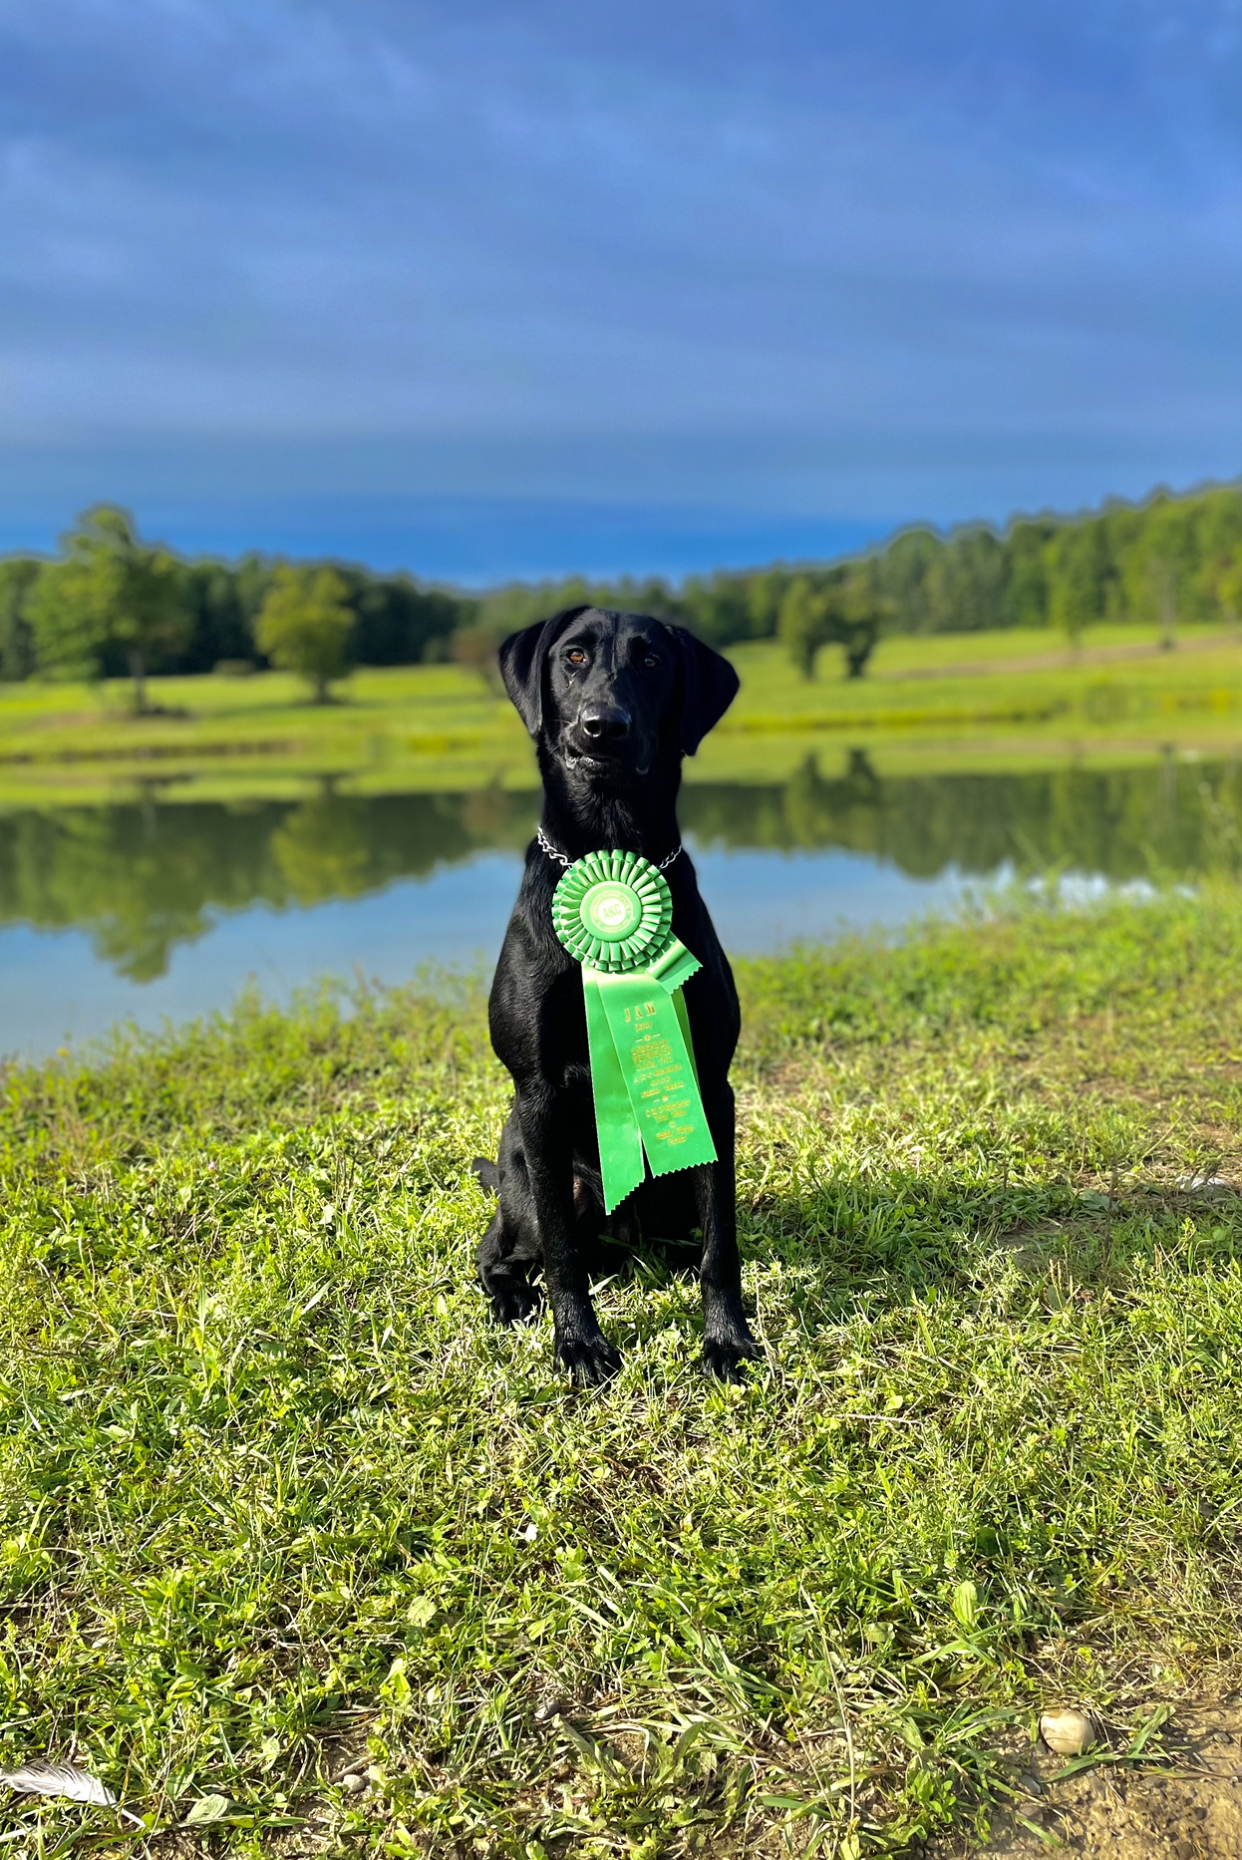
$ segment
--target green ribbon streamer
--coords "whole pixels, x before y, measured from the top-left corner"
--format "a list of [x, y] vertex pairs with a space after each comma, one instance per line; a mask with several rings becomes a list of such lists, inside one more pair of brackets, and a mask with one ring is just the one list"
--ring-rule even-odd
[[561, 941], [582, 964], [590, 1062], [605, 1208], [609, 1214], [644, 1180], [646, 1163], [656, 1177], [718, 1159], [701, 1098], [682, 986], [702, 965], [671, 932], [671, 897], [666, 881], [651, 863], [632, 853], [603, 852], [586, 855], [563, 874], [553, 901], [553, 922]]

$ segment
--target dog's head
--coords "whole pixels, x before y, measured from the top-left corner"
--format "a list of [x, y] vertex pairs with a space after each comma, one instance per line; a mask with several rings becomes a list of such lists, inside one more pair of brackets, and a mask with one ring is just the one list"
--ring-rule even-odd
[[548, 755], [595, 786], [626, 786], [661, 762], [694, 753], [703, 738], [719, 720], [737, 692], [739, 680], [730, 663], [683, 628], [639, 614], [580, 605], [509, 636], [499, 649], [499, 663], [506, 689], [532, 737]]

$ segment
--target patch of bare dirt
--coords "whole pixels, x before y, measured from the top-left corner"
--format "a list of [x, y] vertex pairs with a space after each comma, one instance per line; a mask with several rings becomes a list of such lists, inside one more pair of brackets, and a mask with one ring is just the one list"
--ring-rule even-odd
[[1242, 1702], [1233, 1694], [1229, 1700], [1194, 1710], [1186, 1708], [1159, 1733], [1163, 1756], [1139, 1765], [1107, 1761], [1062, 1781], [1053, 1780], [1067, 1762], [1039, 1745], [1023, 1757], [1017, 1779], [1021, 1792], [1011, 1805], [992, 1814], [992, 1838], [982, 1849], [965, 1844], [944, 1849], [940, 1860], [1037, 1860], [1053, 1852], [1114, 1860], [1242, 1860]]

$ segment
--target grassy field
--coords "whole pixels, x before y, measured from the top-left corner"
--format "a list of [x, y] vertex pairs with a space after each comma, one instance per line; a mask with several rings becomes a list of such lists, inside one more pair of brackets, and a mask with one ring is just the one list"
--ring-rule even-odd
[[[708, 1384], [698, 1372], [694, 1282], [653, 1252], [599, 1288], [599, 1307], [627, 1362], [612, 1387], [574, 1395], [552, 1366], [548, 1324], [494, 1331], [471, 1281], [471, 1250], [489, 1215], [467, 1160], [494, 1149], [505, 1097], [475, 996], [428, 991], [276, 1012], [254, 1005], [209, 1026], [2, 1081], [0, 1763], [71, 1755], [106, 1778], [129, 1812], [11, 1801], [3, 1835], [27, 1852], [580, 1856], [903, 1853], [923, 1834], [983, 1815], [1045, 1700], [1097, 1706], [1121, 1752], [1160, 1709], [1237, 1659], [1242, 1438], [1242, 1215], [1235, 1197], [1196, 1194], [1185, 1178], [1242, 1171], [1242, 899], [1232, 889], [1071, 914], [1024, 907], [986, 921], [744, 966], [740, 1192], [746, 1290], [768, 1361], [743, 1390]], [[172, 1834], [207, 1795], [224, 1820]]]
[[[1235, 748], [1242, 728], [1242, 644], [1187, 629], [1174, 653], [1160, 652], [1145, 631], [1100, 627], [1077, 660], [1047, 632], [1021, 631], [885, 641], [867, 679], [846, 681], [833, 653], [824, 653], [820, 678], [802, 682], [773, 641], [737, 647], [733, 654], [743, 680], [739, 699], [688, 771], [690, 779], [780, 777], [807, 753], [808, 739], [859, 742], [923, 760], [962, 750], [999, 756], [1063, 753], [1088, 743], [1104, 754], [1148, 753], [1171, 743], [1215, 752]], [[100, 796], [135, 780], [190, 783], [202, 794], [294, 792], [324, 775], [349, 782], [358, 792], [528, 783], [533, 769], [529, 744], [511, 707], [480, 675], [451, 665], [358, 671], [332, 706], [311, 706], [290, 674], [156, 679], [150, 689], [160, 713], [138, 721], [128, 711], [128, 686], [19, 685], [0, 688], [0, 803]]]

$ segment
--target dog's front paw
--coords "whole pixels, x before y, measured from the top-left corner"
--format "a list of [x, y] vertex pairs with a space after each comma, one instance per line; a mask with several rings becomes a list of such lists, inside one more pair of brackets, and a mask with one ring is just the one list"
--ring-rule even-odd
[[527, 1323], [537, 1316], [542, 1307], [543, 1300], [539, 1291], [524, 1280], [518, 1280], [488, 1289], [494, 1319], [501, 1325], [517, 1325]]
[[597, 1331], [589, 1335], [558, 1335], [556, 1342], [556, 1355], [569, 1372], [575, 1386], [585, 1387], [602, 1384], [618, 1372], [622, 1362], [621, 1354], [602, 1332]]
[[744, 1362], [748, 1360], [763, 1360], [764, 1351], [745, 1328], [741, 1333], [722, 1335], [705, 1335], [701, 1360], [705, 1368], [721, 1380], [738, 1383], [745, 1380]]

